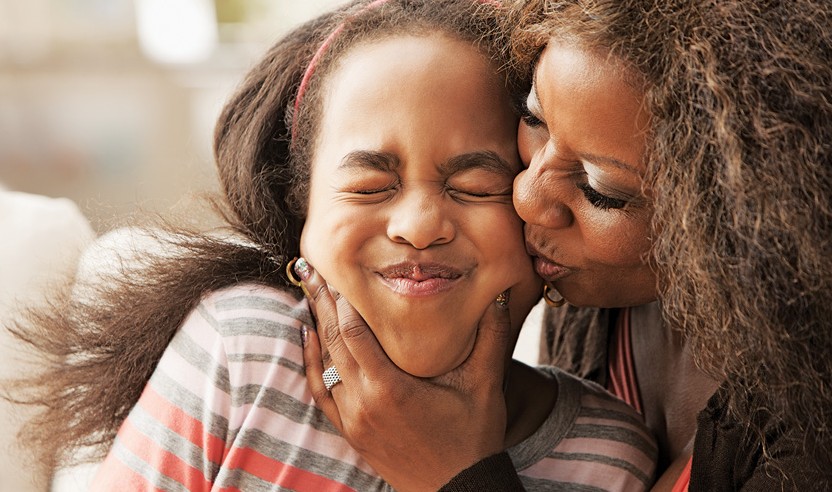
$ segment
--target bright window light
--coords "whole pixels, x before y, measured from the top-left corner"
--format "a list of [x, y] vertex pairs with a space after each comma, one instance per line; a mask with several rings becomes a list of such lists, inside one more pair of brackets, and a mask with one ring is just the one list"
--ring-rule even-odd
[[167, 64], [183, 64], [199, 62], [209, 57], [217, 45], [218, 37], [216, 11], [212, 0], [135, 0], [137, 29], [140, 47], [145, 56], [154, 61]]

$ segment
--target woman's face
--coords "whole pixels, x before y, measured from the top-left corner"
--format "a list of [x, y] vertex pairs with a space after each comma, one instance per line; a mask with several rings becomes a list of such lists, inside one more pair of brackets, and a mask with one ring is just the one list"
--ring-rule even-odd
[[323, 102], [324, 113], [313, 159], [309, 211], [301, 242], [301, 253], [365, 318], [391, 360], [406, 372], [425, 377], [446, 373], [467, 359], [474, 342], [479, 318], [500, 293], [511, 287], [511, 314], [517, 328], [539, 295], [540, 284], [524, 246], [521, 221], [512, 207], [512, 183], [521, 166], [516, 148], [516, 123], [506, 91], [488, 60], [467, 43], [436, 34], [424, 37], [400, 36], [358, 46], [343, 57], [338, 68], [330, 75]]
[[646, 262], [650, 241], [651, 200], [648, 191], [642, 191], [642, 177], [646, 169], [644, 158], [649, 118], [643, 107], [643, 94], [627, 81], [633, 80], [626, 68], [607, 57], [551, 39], [536, 67], [533, 88], [527, 102], [529, 114], [520, 125], [518, 140], [521, 157], [527, 167], [515, 180], [514, 204], [521, 218], [526, 221], [525, 232], [528, 249], [533, 256], [537, 272], [569, 302], [579, 306], [618, 307], [645, 303], [657, 298], [656, 277]]

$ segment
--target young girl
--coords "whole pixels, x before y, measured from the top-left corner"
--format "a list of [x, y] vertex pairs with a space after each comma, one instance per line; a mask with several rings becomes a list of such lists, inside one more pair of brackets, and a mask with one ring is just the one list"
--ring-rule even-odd
[[[484, 0], [382, 0], [355, 3], [301, 26], [273, 47], [225, 108], [217, 128], [216, 155], [227, 204], [227, 220], [242, 242], [176, 233], [173, 252], [119, 276], [87, 305], [72, 305], [38, 342], [63, 358], [40, 382], [48, 409], [35, 425], [45, 449], [61, 458], [81, 444], [113, 444], [94, 482], [93, 490], [375, 490], [389, 487], [322, 415], [308, 390], [302, 365], [302, 342], [314, 323], [306, 300], [282, 275], [293, 256], [303, 253], [372, 325], [386, 355], [399, 369], [424, 378], [448, 378], [462, 365], [478, 358], [474, 348], [481, 316], [512, 316], [512, 337], [541, 291], [522, 239], [522, 224], [512, 208], [511, 186], [521, 166], [516, 147], [516, 123], [500, 57], [499, 8]], [[566, 486], [642, 491], [652, 483], [656, 447], [634, 412], [598, 387], [554, 370], [536, 371], [514, 362], [507, 377], [505, 445], [527, 488], [538, 491]], [[302, 274], [309, 264], [298, 262]]]

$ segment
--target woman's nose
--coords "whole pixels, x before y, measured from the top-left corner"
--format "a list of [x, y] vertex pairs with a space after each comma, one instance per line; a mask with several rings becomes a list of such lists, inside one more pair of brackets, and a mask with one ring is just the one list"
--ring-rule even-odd
[[441, 195], [432, 194], [414, 190], [404, 194], [396, 204], [388, 222], [387, 233], [391, 240], [398, 243], [407, 243], [417, 249], [424, 249], [430, 246], [448, 243], [455, 237], [455, 226], [443, 201]]
[[572, 224], [574, 217], [564, 198], [567, 194], [563, 188], [566, 184], [559, 181], [555, 172], [547, 172], [532, 161], [531, 165], [517, 176], [514, 181], [513, 203], [518, 214], [526, 223], [552, 229], [567, 227]]

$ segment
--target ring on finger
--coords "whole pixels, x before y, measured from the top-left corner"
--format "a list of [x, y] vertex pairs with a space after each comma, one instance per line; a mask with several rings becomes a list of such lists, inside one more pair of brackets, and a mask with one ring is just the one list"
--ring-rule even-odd
[[331, 366], [323, 372], [322, 378], [325, 386], [328, 392], [337, 384], [342, 381], [340, 375], [337, 370], [336, 366]]

